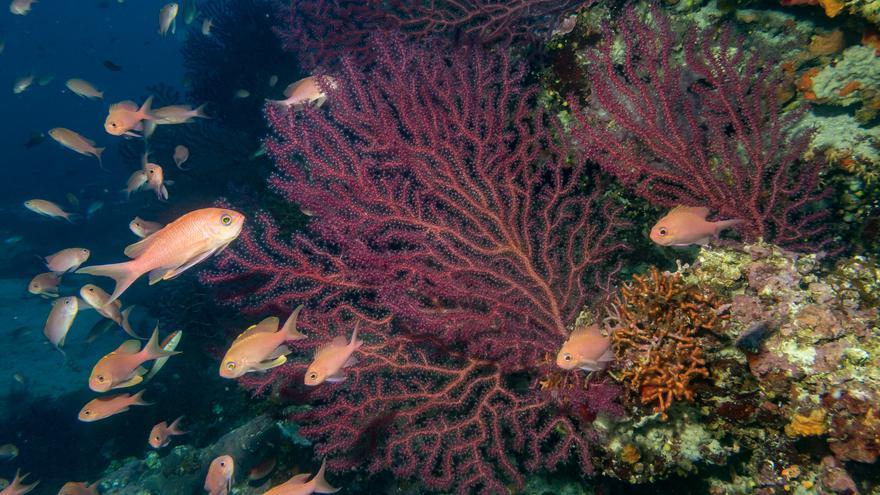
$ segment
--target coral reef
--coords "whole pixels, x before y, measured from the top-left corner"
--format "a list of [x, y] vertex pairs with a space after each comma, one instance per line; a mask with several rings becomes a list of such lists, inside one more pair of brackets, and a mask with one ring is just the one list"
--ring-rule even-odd
[[729, 26], [699, 32], [693, 29], [684, 36], [684, 65], [673, 60], [673, 38], [667, 18], [655, 7], [646, 20], [630, 8], [617, 24], [616, 31], [627, 35], [617, 41], [613, 30], [607, 30], [602, 47], [587, 54], [592, 94], [585, 106], [572, 99], [575, 138], [585, 147], [590, 158], [648, 201], [661, 206], [692, 205], [708, 206], [718, 217], [745, 219], [740, 229], [747, 240], [763, 239], [794, 248], [822, 249], [831, 242], [826, 227], [819, 222], [828, 215], [816, 204], [827, 194], [819, 189], [823, 162], [801, 158], [809, 143], [809, 133], [793, 130], [803, 112], [793, 111], [781, 115], [777, 97], [781, 77], [756, 49], [751, 53], [733, 48], [744, 43]]
[[403, 33], [413, 40], [432, 39], [485, 44], [508, 43], [522, 40], [533, 41], [542, 37], [547, 38], [564, 15], [590, 3], [583, 0], [481, 0], [413, 2], [402, 0], [383, 1], [343, 0], [328, 2], [317, 0], [292, 1], [284, 13], [285, 25], [279, 32], [287, 48], [296, 53], [304, 68], [335, 65], [342, 56], [364, 59], [369, 58], [368, 40], [374, 33], [383, 31]]
[[631, 283], [621, 288], [619, 297], [613, 307], [613, 315], [609, 319], [616, 360], [616, 378], [626, 384], [636, 395], [642, 404], [647, 404], [665, 417], [666, 411], [675, 400], [693, 400], [693, 380], [707, 377], [702, 338], [705, 333], [714, 331], [719, 319], [716, 315], [719, 304], [712, 295], [695, 286], [682, 283], [679, 275], [662, 273], [653, 266], [647, 275], [634, 277]]
[[[285, 237], [267, 214], [257, 214], [255, 224], [202, 280], [227, 285], [223, 298], [254, 311], [284, 311], [306, 302], [300, 326], [309, 339], [295, 343], [297, 349], [312, 349], [334, 335], [349, 334], [357, 319], [366, 342], [345, 384], [309, 391], [315, 409], [303, 415], [301, 433], [315, 442], [315, 448], [336, 469], [366, 462], [372, 470], [389, 469], [400, 478], [416, 476], [431, 489], [504, 493], [507, 483], [523, 486], [523, 469], [553, 468], [575, 455], [583, 472], [591, 471], [589, 422], [602, 412], [590, 408], [613, 403], [617, 386], [587, 386], [583, 373], [572, 371], [565, 387], [539, 387], [551, 367], [546, 355], [554, 355], [587, 301], [602, 299], [617, 268], [615, 257], [626, 248], [611, 238], [621, 225], [614, 205], [603, 198], [602, 183], [586, 172], [584, 162], [565, 138], [560, 124], [535, 103], [537, 90], [523, 86], [524, 71], [503, 50], [490, 53], [476, 46], [449, 53], [391, 40], [374, 40], [375, 63], [366, 70], [348, 58], [335, 76], [337, 88], [328, 88], [328, 106], [296, 113], [272, 108], [266, 112], [277, 134], [266, 146], [279, 167], [271, 183], [288, 200], [313, 217], [307, 233]], [[271, 389], [280, 394], [302, 395], [302, 359], [247, 381], [258, 390]]]

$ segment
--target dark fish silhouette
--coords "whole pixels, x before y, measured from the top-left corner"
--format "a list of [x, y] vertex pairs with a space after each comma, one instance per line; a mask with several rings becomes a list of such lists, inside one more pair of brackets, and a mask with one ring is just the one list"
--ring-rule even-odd
[[102, 63], [104, 67], [112, 71], [118, 72], [123, 70], [123, 67], [116, 64], [113, 61], [109, 60], [104, 60]]
[[40, 132], [38, 133], [33, 133], [29, 138], [24, 144], [24, 148], [30, 149], [35, 147], [41, 144], [45, 141], [46, 137], [45, 133]]

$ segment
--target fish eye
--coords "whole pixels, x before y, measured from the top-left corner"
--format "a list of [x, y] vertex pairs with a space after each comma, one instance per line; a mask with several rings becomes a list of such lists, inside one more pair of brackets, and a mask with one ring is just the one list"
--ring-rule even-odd
[[94, 288], [89, 288], [89, 290], [88, 288], [89, 292], [94, 292]]
[[236, 366], [236, 363], [231, 361], [226, 364], [226, 368], [229, 370], [234, 370]]
[[659, 235], [662, 236], [666, 236], [667, 234], [668, 233], [666, 228], [665, 227], [661, 227], [658, 231]]
[[86, 416], [88, 416], [92, 413], [91, 412], [90, 410], [86, 410], [82, 413]]
[[117, 126], [118, 125], [114, 122], [112, 122], [110, 123], [111, 127], [116, 128]]
[[231, 224], [232, 220], [231, 216], [227, 214], [223, 214], [221, 217], [221, 222], [222, 224], [227, 226]]
[[100, 375], [96, 377], [99, 382], [103, 382], [105, 381], [105, 377], [101, 375]]
[[309, 374], [309, 378], [312, 380], [317, 380], [318, 376], [317, 377], [317, 373], [313, 372]]
[[226, 463], [225, 465], [225, 461], [222, 461], [219, 463], [220, 467], [225, 467]]
[[563, 359], [566, 361], [570, 361], [572, 360], [572, 356], [571, 355], [566, 353], [566, 354], [563, 355]]
[[158, 435], [153, 438], [158, 441], [161, 440], [160, 435], [159, 437]]

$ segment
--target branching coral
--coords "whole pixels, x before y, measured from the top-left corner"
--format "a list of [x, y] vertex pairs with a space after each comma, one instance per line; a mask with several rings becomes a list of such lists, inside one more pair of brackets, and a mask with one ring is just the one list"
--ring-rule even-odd
[[716, 311], [719, 303], [712, 294], [683, 283], [679, 274], [662, 273], [653, 266], [647, 275], [633, 277], [633, 281], [620, 289], [620, 294], [612, 308], [609, 322], [613, 327], [612, 339], [616, 357], [616, 375], [639, 399], [642, 404], [651, 405], [654, 411], [664, 414], [673, 402], [679, 400], [693, 400], [693, 380], [709, 376], [699, 335], [715, 328], [719, 320]]

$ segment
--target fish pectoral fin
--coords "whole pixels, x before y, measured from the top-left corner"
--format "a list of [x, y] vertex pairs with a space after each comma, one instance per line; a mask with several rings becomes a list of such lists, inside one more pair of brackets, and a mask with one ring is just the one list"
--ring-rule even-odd
[[358, 359], [354, 355], [350, 355], [347, 359], [343, 365], [343, 368], [345, 368], [353, 366], [357, 364], [358, 363]]
[[139, 384], [143, 381], [143, 376], [140, 374], [136, 374], [136, 375], [125, 381], [118, 384], [113, 387], [114, 389], [119, 388], [123, 388], [135, 386]]
[[285, 356], [291, 353], [290, 349], [285, 345], [280, 346], [271, 353], [267, 359], [268, 360], [273, 360], [279, 358], [277, 357]]
[[348, 378], [346, 374], [341, 371], [327, 377], [325, 381], [331, 383], [339, 383], [344, 382]]
[[615, 359], [615, 355], [613, 349], [609, 348], [599, 357], [597, 361], [601, 363], [609, 362], [614, 360]]
[[282, 355], [274, 359], [267, 361], [260, 362], [253, 366], [254, 371], [264, 371], [286, 364], [287, 360], [286, 356]]
[[[160, 268], [150, 273], [150, 286], [161, 280], [167, 280], [175, 278], [188, 269], [213, 255], [225, 246], [224, 244], [223, 246], [205, 251], [197, 255], [178, 266], [173, 268], [163, 267]], [[162, 276], [154, 279], [154, 273], [155, 271], [157, 276], [161, 270]]]

